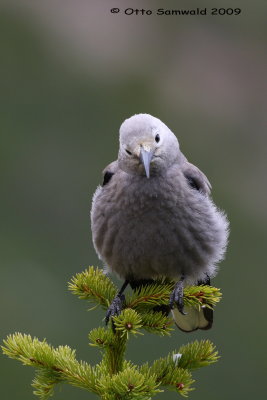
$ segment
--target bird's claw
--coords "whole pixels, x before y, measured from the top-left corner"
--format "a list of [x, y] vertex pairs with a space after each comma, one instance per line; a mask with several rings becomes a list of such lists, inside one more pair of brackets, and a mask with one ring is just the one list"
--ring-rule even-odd
[[[111, 318], [120, 314], [123, 308], [125, 300], [125, 296], [122, 294], [118, 294], [113, 300], [108, 309], [106, 315], [105, 320], [106, 326]], [[113, 324], [113, 328], [114, 330], [114, 326]]]
[[176, 304], [179, 311], [182, 315], [187, 315], [187, 314], [184, 310], [183, 291], [183, 280], [185, 279], [182, 279], [176, 283], [172, 292], [170, 296], [170, 302], [169, 300], [170, 308], [173, 309], [174, 309], [175, 304]]

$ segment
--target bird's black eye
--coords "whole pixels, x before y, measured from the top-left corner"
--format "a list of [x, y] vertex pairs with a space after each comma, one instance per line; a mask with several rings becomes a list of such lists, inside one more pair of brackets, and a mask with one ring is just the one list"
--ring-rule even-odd
[[125, 149], [125, 151], [128, 153], [126, 154], [132, 155], [132, 154], [129, 150]]
[[160, 136], [158, 133], [155, 137], [155, 141], [158, 143], [160, 140]]

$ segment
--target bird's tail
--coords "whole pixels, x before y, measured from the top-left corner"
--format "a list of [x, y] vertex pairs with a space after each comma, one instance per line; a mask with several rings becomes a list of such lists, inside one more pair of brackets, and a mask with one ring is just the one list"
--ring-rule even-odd
[[213, 310], [204, 306], [199, 309], [198, 308], [190, 307], [190, 308], [185, 306], [184, 309], [187, 314], [185, 315], [181, 314], [177, 308], [171, 310], [173, 318], [177, 327], [181, 330], [185, 332], [190, 332], [194, 331], [198, 329], [208, 330], [212, 327], [213, 319]]

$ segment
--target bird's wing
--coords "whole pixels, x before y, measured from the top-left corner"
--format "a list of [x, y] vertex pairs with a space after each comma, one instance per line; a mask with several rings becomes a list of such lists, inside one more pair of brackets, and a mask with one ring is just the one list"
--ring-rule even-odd
[[209, 195], [211, 191], [211, 185], [208, 179], [204, 173], [198, 168], [194, 165], [190, 163], [186, 160], [183, 164], [182, 166], [182, 170], [191, 187], [204, 193]]
[[182, 315], [177, 308], [171, 310], [173, 318], [177, 327], [181, 330], [185, 332], [190, 332], [194, 331], [198, 329], [207, 330], [212, 327], [213, 319], [213, 310], [206, 307], [198, 309], [193, 307], [185, 307], [186, 315]]
[[103, 170], [102, 175], [103, 173], [103, 181], [102, 186], [105, 186], [111, 179], [113, 175], [117, 172], [118, 168], [118, 163], [119, 162], [115, 161], [111, 163]]

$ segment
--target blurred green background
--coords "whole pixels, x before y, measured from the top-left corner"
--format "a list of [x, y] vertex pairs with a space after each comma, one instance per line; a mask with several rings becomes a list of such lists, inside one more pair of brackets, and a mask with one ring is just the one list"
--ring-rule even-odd
[[[263, 399], [266, 376], [266, 361], [264, 357], [266, 338], [266, 190], [267, 104], [266, 1], [251, 2], [247, 1], [145, 1], [127, 0], [101, 1], [77, 0], [53, 1], [7, 0], [0, 3], [0, 57], [1, 207], [1, 278], [0, 282], [1, 310], [0, 338], [17, 331], [45, 338], [53, 345], [67, 344], [76, 349], [78, 358], [94, 363], [99, 360], [98, 351], [88, 347], [87, 332], [102, 323], [103, 311], [87, 312], [88, 305], [67, 292], [67, 283], [73, 275], [89, 265], [100, 265], [92, 245], [89, 218], [91, 198], [97, 185], [101, 182], [101, 170], [118, 155], [118, 128], [124, 119], [136, 113], [145, 112], [160, 118], [175, 132], [188, 159], [204, 171], [212, 182], [214, 203], [227, 211], [231, 225], [229, 251], [213, 284], [222, 288], [224, 297], [216, 310], [214, 328], [210, 331], [187, 334], [175, 330], [171, 338], [159, 338], [148, 335], [131, 341], [127, 355], [134, 363], [152, 360], [194, 339], [209, 338], [216, 344], [221, 355], [220, 363], [195, 373], [197, 390], [191, 394], [190, 399]], [[30, 382], [34, 371], [0, 355], [0, 396], [2, 400], [34, 399]], [[216, 7], [242, 7], [240, 16], [130, 16], [109, 13], [111, 7], [152, 9], [163, 8]], [[56, 389], [54, 399], [61, 400], [96, 398], [90, 394], [66, 385]], [[173, 399], [178, 396], [174, 393], [164, 393], [157, 398]]]

